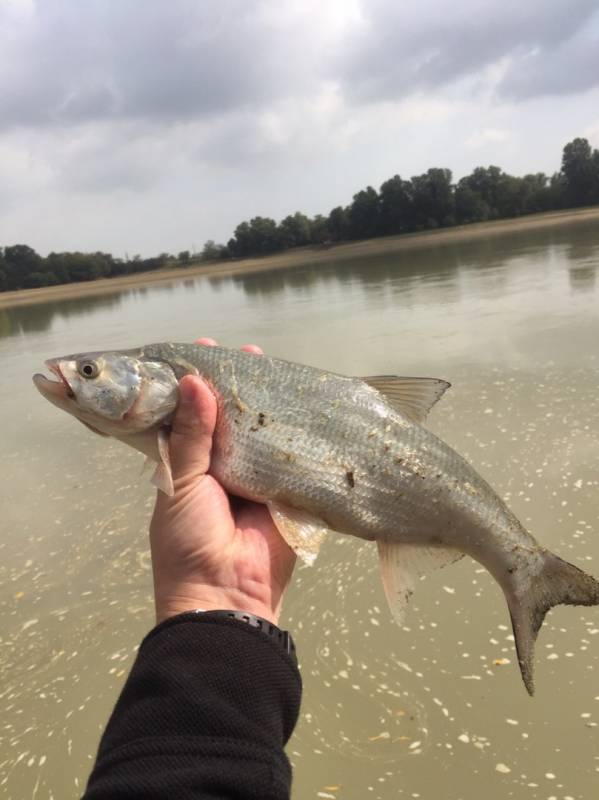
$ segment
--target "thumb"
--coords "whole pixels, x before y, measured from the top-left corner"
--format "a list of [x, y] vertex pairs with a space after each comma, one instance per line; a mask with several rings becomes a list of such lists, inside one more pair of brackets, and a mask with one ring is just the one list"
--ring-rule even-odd
[[214, 396], [206, 383], [196, 376], [187, 375], [179, 382], [179, 401], [172, 424], [169, 445], [169, 449], [173, 479], [203, 477], [209, 469], [213, 435], [217, 416], [217, 404]]

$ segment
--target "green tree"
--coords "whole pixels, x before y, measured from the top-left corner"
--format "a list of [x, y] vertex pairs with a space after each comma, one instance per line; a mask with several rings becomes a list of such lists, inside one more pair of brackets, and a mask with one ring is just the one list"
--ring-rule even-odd
[[[87, 281], [110, 276], [115, 274], [113, 270], [114, 264], [112, 256], [101, 252], [91, 253], [72, 252], [56, 253], [52, 252], [46, 258], [39, 272], [48, 272], [55, 278], [58, 283]], [[51, 276], [48, 280], [52, 280]]]
[[100, 265], [92, 258], [82, 253], [77, 252], [73, 253], [64, 253], [70, 282], [71, 280], [76, 282], [93, 280], [102, 276]]
[[204, 246], [200, 258], [203, 261], [216, 260], [226, 258], [229, 254], [229, 249], [226, 245], [214, 243], [214, 240], [208, 240]]
[[57, 276], [53, 272], [46, 270], [38, 272], [33, 272], [28, 275], [25, 282], [25, 288], [37, 288], [47, 286], [55, 285], [59, 283]]
[[474, 190], [462, 179], [457, 185], [455, 189], [454, 195], [456, 219], [458, 223], [469, 223], [488, 220], [490, 213], [488, 205], [479, 192]]
[[280, 250], [282, 246], [277, 225], [273, 218], [255, 217], [248, 222], [241, 222], [235, 230], [234, 238], [229, 242], [228, 249], [234, 257], [245, 257], [255, 255], [265, 255]]
[[5, 265], [3, 270], [6, 276], [5, 280], [9, 289], [18, 289], [26, 287], [27, 276], [33, 272], [39, 271], [42, 262], [42, 258], [31, 247], [21, 244], [4, 247], [4, 261]]
[[329, 219], [322, 215], [318, 214], [310, 221], [310, 235], [311, 241], [317, 244], [323, 244], [331, 240], [331, 235], [329, 227]]
[[68, 266], [68, 254], [51, 252], [45, 259], [45, 267], [56, 276], [59, 283], [65, 283], [71, 281]]
[[471, 174], [462, 179], [460, 183], [478, 194], [485, 204], [488, 209], [488, 218], [492, 219], [499, 216], [498, 206], [500, 201], [500, 186], [503, 174], [501, 168], [492, 165], [488, 167], [476, 167]]
[[398, 174], [381, 184], [379, 196], [380, 200], [380, 221], [381, 231], [385, 234], [397, 234], [411, 229], [414, 224], [414, 213], [410, 182], [402, 180]]
[[327, 226], [330, 238], [334, 241], [343, 241], [349, 239], [349, 215], [348, 210], [340, 206], [339, 206], [332, 209], [328, 217]]
[[453, 224], [455, 220], [455, 214], [452, 184], [452, 174], [450, 170], [439, 168], [431, 168], [425, 174], [411, 178], [411, 190], [413, 201], [413, 211], [415, 226], [420, 229], [433, 228]]
[[565, 192], [567, 204], [573, 206], [587, 205], [598, 199], [595, 193], [598, 178], [596, 171], [597, 160], [587, 139], [583, 138], [576, 138], [564, 147], [562, 158], [562, 172], [565, 182]]
[[189, 265], [190, 261], [190, 250], [185, 250], [178, 253], [177, 259], [180, 265], [185, 267]]
[[250, 227], [251, 255], [264, 255], [272, 253], [282, 248], [277, 225], [274, 219], [262, 217], [258, 216], [250, 220]]
[[4, 259], [9, 263], [25, 271], [29, 271], [34, 268], [38, 267], [41, 263], [42, 259], [36, 251], [27, 245], [20, 244], [4, 247]]
[[8, 283], [7, 264], [3, 255], [3, 250], [4, 249], [0, 248], [0, 292], [7, 291], [9, 287]]
[[308, 245], [311, 241], [311, 225], [309, 217], [297, 211], [294, 215], [289, 215], [282, 220], [278, 229], [278, 234], [280, 246], [284, 248], [289, 248]]
[[214, 240], [207, 240], [204, 245], [201, 253], [200, 258], [203, 261], [217, 260], [220, 256], [220, 245], [217, 245]]
[[561, 209], [566, 207], [566, 184], [564, 176], [561, 171], [553, 174], [549, 180], [548, 186], [546, 190], [547, 197], [545, 210], [554, 209]]
[[112, 259], [111, 276], [117, 277], [128, 273], [128, 262], [124, 260], [119, 258]]
[[245, 257], [253, 253], [253, 242], [252, 231], [249, 223], [245, 221], [236, 226], [233, 239], [229, 243], [229, 248], [236, 257]]
[[593, 180], [592, 199], [592, 203], [599, 203], [599, 149], [594, 149], [592, 157], [594, 182]]
[[360, 191], [354, 195], [352, 204], [349, 209], [349, 236], [353, 239], [363, 239], [377, 236], [380, 232], [380, 220], [379, 197], [377, 192], [373, 187], [369, 186], [364, 190]]
[[522, 213], [537, 213], [549, 209], [549, 181], [547, 177], [544, 173], [526, 174], [522, 179], [523, 210]]
[[512, 176], [502, 173], [498, 188], [498, 204], [497, 209], [499, 217], [519, 216], [526, 212], [526, 186], [522, 178]]

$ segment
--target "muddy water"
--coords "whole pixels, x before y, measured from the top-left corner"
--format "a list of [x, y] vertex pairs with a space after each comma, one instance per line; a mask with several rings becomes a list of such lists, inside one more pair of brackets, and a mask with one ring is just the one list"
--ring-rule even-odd
[[[85, 785], [100, 734], [142, 636], [152, 624], [151, 587], [146, 529], [153, 497], [136, 454], [90, 434], [38, 397], [29, 379], [47, 357], [68, 352], [212, 335], [231, 347], [257, 341], [271, 354], [350, 374], [429, 374], [451, 380], [453, 387], [429, 418], [430, 427], [469, 459], [544, 544], [599, 576], [599, 227], [579, 224], [568, 228], [504, 236], [384, 258], [229, 279], [198, 280], [101, 297], [0, 311], [1, 508], [0, 532], [0, 791], [6, 799], [76, 798]], [[412, 798], [458, 800], [528, 798], [588, 800], [599, 793], [599, 609], [558, 608], [547, 619], [537, 649], [537, 696], [529, 700], [520, 683], [506, 609], [498, 588], [476, 563], [466, 560], [426, 578], [418, 588], [403, 630], [392, 622], [379, 581], [375, 552], [368, 543], [341, 538], [327, 542], [315, 568], [298, 567], [282, 621], [297, 639], [305, 687], [301, 721], [288, 749], [295, 768], [294, 798]]]

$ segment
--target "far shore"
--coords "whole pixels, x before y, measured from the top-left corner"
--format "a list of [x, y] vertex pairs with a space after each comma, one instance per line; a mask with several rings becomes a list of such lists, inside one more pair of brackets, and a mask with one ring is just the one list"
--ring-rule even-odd
[[446, 244], [462, 242], [467, 240], [586, 221], [599, 221], [599, 207], [546, 213], [489, 222], [474, 223], [456, 227], [329, 245], [304, 247], [265, 257], [197, 263], [185, 268], [164, 269], [112, 278], [0, 293], [0, 308], [37, 304], [59, 300], [112, 293], [145, 286], [172, 283], [199, 276], [218, 277], [285, 269], [297, 266], [388, 254]]

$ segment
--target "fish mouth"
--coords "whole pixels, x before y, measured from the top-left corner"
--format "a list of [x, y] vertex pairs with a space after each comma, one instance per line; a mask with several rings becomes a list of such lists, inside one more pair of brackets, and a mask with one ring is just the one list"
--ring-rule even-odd
[[62, 373], [58, 362], [54, 360], [49, 360], [44, 363], [49, 371], [59, 379], [54, 381], [40, 373], [36, 373], [33, 377], [33, 381], [36, 387], [43, 395], [49, 398], [60, 399], [73, 399], [75, 395], [66, 379]]

